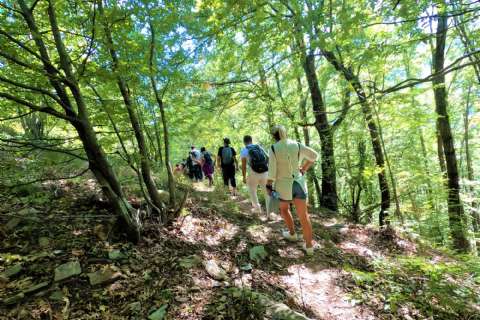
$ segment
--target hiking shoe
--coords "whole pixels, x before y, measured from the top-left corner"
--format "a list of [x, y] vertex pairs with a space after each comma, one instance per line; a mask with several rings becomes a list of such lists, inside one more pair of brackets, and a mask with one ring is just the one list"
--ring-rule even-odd
[[303, 245], [303, 249], [305, 252], [307, 256], [313, 256], [314, 252], [314, 246], [307, 248], [305, 242]]
[[282, 230], [282, 234], [283, 238], [289, 241], [297, 241], [298, 239], [297, 235], [295, 232], [292, 236], [288, 230], [284, 230], [283, 232]]

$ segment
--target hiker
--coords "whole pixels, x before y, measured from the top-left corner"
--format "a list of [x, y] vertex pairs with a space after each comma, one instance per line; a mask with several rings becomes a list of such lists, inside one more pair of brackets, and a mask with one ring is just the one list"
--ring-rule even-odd
[[184, 167], [182, 163], [176, 163], [174, 171], [174, 175], [181, 175], [184, 171]]
[[303, 237], [305, 242], [303, 247], [307, 255], [313, 255], [314, 248], [313, 247], [312, 228], [307, 208], [307, 192], [305, 179], [304, 175], [316, 160], [318, 156], [317, 152], [310, 148], [300, 143], [287, 139], [287, 133], [285, 127], [278, 125], [273, 128], [272, 133], [274, 139], [276, 143], [272, 145], [269, 151], [269, 166], [267, 188], [270, 194], [277, 193], [280, 200], [280, 212], [287, 226], [288, 229], [281, 234], [288, 240], [294, 241], [297, 240], [294, 224], [290, 210], [290, 204], [293, 202], [302, 227]]
[[[258, 197], [257, 192], [258, 186], [261, 186], [264, 192], [267, 210], [268, 211], [270, 198], [268, 195], [266, 187], [268, 175], [268, 157], [265, 151], [257, 144], [253, 144], [253, 138], [249, 135], [245, 135], [243, 141], [245, 146], [241, 151], [240, 155], [242, 168], [243, 182], [247, 185], [252, 206], [252, 211], [256, 213], [261, 213], [262, 209]], [[269, 217], [269, 212], [267, 211], [267, 220]]]
[[222, 169], [222, 174], [225, 187], [229, 188], [229, 183], [232, 188], [231, 194], [235, 197], [237, 193], [236, 186], [235, 174], [238, 169], [238, 163], [236, 157], [236, 152], [234, 148], [230, 146], [230, 138], [224, 138], [223, 142], [225, 142], [223, 146], [219, 148], [217, 156], [217, 161], [218, 167]]
[[204, 174], [207, 178], [209, 182], [209, 186], [210, 188], [213, 184], [214, 163], [214, 162], [210, 153], [210, 152], [207, 151], [205, 147], [201, 147], [201, 154], [202, 154], [201, 158], [202, 170]]
[[199, 182], [203, 179], [203, 175], [201, 167], [201, 152], [196, 149], [194, 145], [192, 145], [191, 148], [190, 157], [192, 161], [193, 179], [195, 182]]
[[186, 169], [185, 172], [189, 179], [192, 180], [194, 179], [194, 175], [193, 162], [190, 154], [189, 154], [185, 161], [185, 165]]

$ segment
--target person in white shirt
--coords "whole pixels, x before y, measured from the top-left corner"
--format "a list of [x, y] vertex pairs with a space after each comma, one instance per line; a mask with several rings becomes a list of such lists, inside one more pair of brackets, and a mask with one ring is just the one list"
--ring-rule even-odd
[[[265, 151], [258, 144], [253, 144], [252, 136], [246, 135], [243, 139], [245, 146], [241, 151], [240, 155], [242, 168], [243, 182], [247, 185], [252, 206], [252, 210], [256, 213], [261, 213], [262, 209], [257, 194], [258, 187], [260, 186], [264, 192], [267, 210], [269, 207], [269, 202], [270, 198], [268, 195], [266, 188], [268, 173], [268, 157]], [[269, 214], [267, 211], [267, 219], [269, 218]]]
[[190, 156], [193, 164], [193, 178], [195, 182], [197, 182], [202, 181], [203, 177], [203, 175], [201, 167], [201, 153], [200, 151], [196, 149], [196, 147], [192, 145], [191, 148]]
[[312, 228], [307, 208], [307, 189], [304, 174], [314, 163], [318, 157], [318, 153], [314, 150], [302, 144], [287, 138], [287, 133], [285, 127], [278, 125], [273, 128], [272, 133], [276, 143], [272, 145], [269, 151], [269, 166], [267, 188], [270, 194], [275, 190], [278, 194], [280, 199], [280, 212], [287, 226], [288, 230], [282, 233], [287, 240], [296, 240], [297, 236], [292, 216], [290, 210], [290, 204], [293, 202], [302, 227], [303, 237], [305, 242], [304, 247], [307, 255], [313, 255], [313, 241]]

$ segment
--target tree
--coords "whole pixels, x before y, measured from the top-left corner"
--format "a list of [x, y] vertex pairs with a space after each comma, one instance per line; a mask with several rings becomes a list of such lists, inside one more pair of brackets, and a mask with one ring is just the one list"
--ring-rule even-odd
[[468, 221], [464, 212], [463, 205], [460, 198], [460, 192], [459, 177], [456, 154], [448, 111], [447, 94], [445, 84], [445, 77], [443, 73], [445, 57], [445, 47], [447, 35], [448, 16], [445, 15], [444, 8], [439, 8], [437, 22], [435, 50], [432, 57], [433, 65], [433, 70], [435, 75], [432, 82], [433, 86], [435, 102], [435, 109], [438, 116], [438, 126], [445, 157], [448, 191], [448, 208], [450, 227], [454, 248], [458, 250], [467, 252], [471, 250], [470, 243], [467, 235], [468, 229]]
[[[109, 162], [103, 149], [99, 143], [90, 120], [90, 117], [81, 86], [74, 71], [72, 61], [65, 47], [57, 20], [57, 14], [53, 1], [48, 1], [45, 9], [36, 2], [29, 7], [24, 0], [19, 0], [20, 10], [9, 9], [14, 21], [9, 27], [17, 27], [26, 32], [26, 36], [32, 36], [34, 47], [28, 46], [18, 39], [10, 35], [9, 30], [1, 30], [2, 36], [8, 40], [8, 47], [1, 54], [8, 66], [7, 72], [11, 78], [2, 77], [5, 88], [14, 88], [19, 89], [12, 94], [4, 91], [0, 92], [0, 98], [7, 100], [34, 111], [42, 112], [70, 123], [75, 129], [83, 145], [90, 169], [95, 176], [105, 195], [111, 203], [114, 211], [123, 222], [131, 239], [135, 241], [139, 239], [141, 226], [128, 202], [116, 175]], [[51, 31], [51, 38], [45, 39], [50, 35], [40, 32], [36, 15], [41, 10], [47, 12], [48, 22], [41, 21], [42, 25], [47, 24]], [[38, 105], [29, 101], [31, 95], [40, 95], [47, 99], [45, 105]], [[34, 75], [30, 82], [23, 82], [27, 74]], [[54, 63], [51, 57], [53, 53], [58, 57], [58, 64]], [[39, 86], [39, 81], [49, 85], [48, 89]], [[24, 78], [17, 82], [15, 77]], [[58, 111], [54, 106], [60, 107], [62, 111]], [[54, 44], [52, 49], [50, 43]]]

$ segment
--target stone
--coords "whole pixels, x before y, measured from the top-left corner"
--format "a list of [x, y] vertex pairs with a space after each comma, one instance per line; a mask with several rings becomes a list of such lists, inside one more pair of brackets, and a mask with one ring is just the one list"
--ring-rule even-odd
[[117, 249], [113, 250], [111, 250], [108, 254], [109, 259], [112, 260], [119, 260], [126, 259], [127, 257], [126, 255], [119, 250]]
[[55, 269], [55, 273], [54, 280], [55, 282], [63, 280], [71, 277], [77, 275], [81, 274], [82, 270], [79, 261], [70, 261], [70, 262], [60, 265]]
[[205, 269], [209, 275], [213, 278], [217, 280], [225, 280], [228, 278], [226, 272], [213, 260], [204, 261], [204, 264]]
[[38, 242], [40, 246], [40, 247], [45, 248], [49, 247], [50, 243], [50, 239], [47, 237], [39, 237]]
[[98, 270], [98, 271], [90, 273], [87, 274], [90, 284], [93, 286], [101, 284], [105, 284], [110, 283], [118, 279], [122, 274], [113, 270], [109, 267], [106, 267], [108, 268]]
[[249, 251], [249, 256], [251, 260], [253, 260], [258, 263], [259, 262], [264, 259], [268, 256], [268, 254], [265, 249], [264, 246], [260, 245], [261, 246], [256, 246], [252, 247]]
[[105, 241], [108, 239], [108, 236], [104, 226], [100, 224], [94, 227], [94, 232], [95, 234], [100, 240]]
[[15, 304], [21, 301], [25, 296], [23, 292], [21, 292], [13, 296], [3, 299], [3, 303], [7, 305]]
[[179, 264], [182, 268], [189, 269], [193, 267], [195, 267], [201, 264], [202, 262], [202, 258], [197, 255], [192, 255], [183, 258], [179, 260]]
[[5, 228], [7, 231], [11, 231], [17, 227], [20, 224], [21, 220], [21, 219], [17, 217], [14, 217], [8, 221], [5, 226]]
[[158, 190], [158, 192], [160, 199], [163, 203], [169, 203], [170, 199], [170, 193], [168, 191], [162, 190]]
[[4, 287], [9, 281], [9, 279], [1, 274], [0, 275], [0, 288]]
[[21, 264], [16, 264], [9, 268], [4, 271], [1, 275], [2, 276], [7, 278], [11, 278], [15, 276], [21, 272], [22, 270], [23, 269]]
[[18, 212], [19, 215], [23, 215], [27, 216], [36, 215], [42, 212], [32, 207], [27, 207], [29, 208], [25, 208], [19, 211]]
[[137, 302], [130, 303], [128, 306], [128, 310], [132, 313], [134, 314], [138, 314], [141, 313], [141, 303], [137, 301]]
[[168, 305], [162, 305], [161, 307], [151, 314], [148, 317], [149, 320], [160, 320], [164, 319], [165, 316], [167, 312], [166, 311]]
[[50, 294], [49, 299], [55, 301], [63, 301], [64, 295], [62, 291], [60, 290], [56, 290]]
[[26, 290], [23, 291], [24, 294], [29, 294], [34, 293], [49, 286], [50, 282], [49, 281], [45, 281], [26, 289]]

